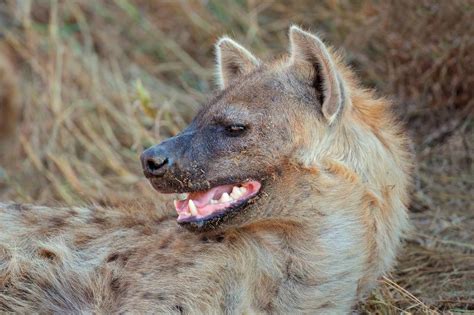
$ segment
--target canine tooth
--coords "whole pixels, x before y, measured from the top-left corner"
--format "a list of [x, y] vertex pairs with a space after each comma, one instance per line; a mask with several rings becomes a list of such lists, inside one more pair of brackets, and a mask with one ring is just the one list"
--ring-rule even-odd
[[174, 200], [173, 203], [174, 201], [174, 205], [177, 210], [178, 206], [178, 200]]
[[216, 204], [219, 202], [217, 200], [211, 199], [210, 202], [210, 204]]
[[245, 194], [247, 191], [248, 190], [244, 187], [241, 187], [240, 190], [241, 195]]
[[192, 199], [190, 199], [188, 205], [188, 207], [192, 215], [194, 216], [198, 215], [198, 212], [196, 207]]
[[232, 190], [231, 197], [234, 199], [238, 199], [242, 194], [239, 188], [235, 186], [234, 186]]
[[223, 203], [231, 201], [232, 199], [227, 192], [224, 192], [219, 200], [219, 202]]

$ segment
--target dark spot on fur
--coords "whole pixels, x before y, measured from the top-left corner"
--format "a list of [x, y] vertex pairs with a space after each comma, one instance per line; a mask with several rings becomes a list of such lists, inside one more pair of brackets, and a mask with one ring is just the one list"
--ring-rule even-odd
[[38, 253], [38, 255], [45, 259], [52, 261], [56, 261], [59, 260], [59, 257], [52, 251], [48, 249], [44, 248], [40, 248], [37, 253]]
[[127, 219], [122, 221], [122, 225], [127, 228], [130, 228], [141, 227], [145, 226], [148, 222], [142, 219], [134, 218], [127, 218]]
[[168, 235], [162, 239], [161, 240], [159, 245], [159, 249], [165, 249], [169, 247], [172, 243], [173, 242], [173, 238], [171, 234]]
[[199, 240], [203, 243], [208, 243], [215, 242], [220, 243], [224, 241], [225, 237], [223, 234], [218, 234], [216, 235], [205, 235], [201, 236]]
[[7, 207], [9, 210], [20, 211], [18, 212], [30, 210], [30, 207], [27, 206], [22, 204], [15, 203], [10, 205]]
[[173, 217], [169, 216], [163, 216], [158, 218], [157, 218], [153, 220], [155, 225], [158, 225], [170, 219], [171, 218]]
[[118, 259], [120, 255], [117, 253], [113, 253], [115, 254], [112, 254], [108, 257], [106, 261], [108, 262], [112, 262], [117, 260]]
[[123, 263], [124, 261], [124, 263], [128, 261], [130, 255], [133, 255], [130, 253], [124, 253], [124, 254], [120, 256], [122, 261]]
[[184, 307], [180, 305], [176, 305], [175, 304], [174, 309], [180, 313], [180, 314], [184, 314]]
[[152, 235], [154, 231], [149, 225], [145, 225], [147, 226], [143, 226], [140, 230], [143, 235], [148, 236]]
[[95, 224], [102, 225], [106, 222], [105, 218], [96, 216], [93, 216], [93, 217], [89, 219], [87, 223], [90, 224]]
[[185, 261], [187, 262], [183, 262], [181, 265], [181, 267], [185, 268], [189, 268], [194, 266], [196, 264], [192, 261]]
[[274, 307], [272, 302], [271, 302], [267, 304], [262, 307], [261, 310], [265, 313], [270, 314], [274, 313]]
[[78, 234], [75, 238], [74, 243], [76, 246], [81, 247], [82, 247], [88, 244], [92, 239], [93, 241], [94, 237], [90, 235], [86, 234]]
[[319, 306], [320, 310], [322, 308], [327, 308], [333, 306], [333, 304], [329, 302], [326, 302]]
[[110, 263], [115, 262], [124, 265], [129, 260], [129, 256], [133, 254], [132, 253], [130, 250], [130, 252], [126, 252], [118, 253], [120, 252], [113, 253], [108, 256], [106, 260], [106, 262]]
[[66, 225], [66, 220], [65, 222], [64, 218], [58, 217], [52, 217], [50, 221], [51, 225], [57, 228], [60, 228]]
[[121, 286], [121, 285], [120, 281], [118, 277], [115, 277], [111, 280], [110, 285], [110, 289], [111, 287], [112, 291], [116, 291], [115, 292], [119, 290]]
[[145, 292], [142, 296], [144, 299], [153, 300], [163, 301], [167, 299], [166, 298], [163, 294], [157, 293]]
[[226, 241], [231, 244], [232, 244], [236, 243], [239, 239], [239, 236], [235, 233], [229, 233], [226, 237]]

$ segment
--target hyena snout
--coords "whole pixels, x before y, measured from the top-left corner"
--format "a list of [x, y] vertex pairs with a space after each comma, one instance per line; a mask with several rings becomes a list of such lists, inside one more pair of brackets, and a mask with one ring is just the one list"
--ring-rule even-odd
[[144, 174], [147, 178], [157, 177], [161, 177], [168, 171], [172, 168], [175, 160], [171, 151], [167, 147], [166, 143], [162, 143], [151, 147], [146, 150], [142, 153], [140, 157], [143, 170]]
[[166, 177], [165, 175], [169, 174], [177, 175], [180, 169], [179, 165], [183, 166], [187, 164], [185, 156], [193, 137], [194, 133], [192, 132], [183, 132], [179, 134], [147, 149], [141, 154], [140, 158], [144, 174], [147, 178], [151, 179], [155, 178], [156, 179]]

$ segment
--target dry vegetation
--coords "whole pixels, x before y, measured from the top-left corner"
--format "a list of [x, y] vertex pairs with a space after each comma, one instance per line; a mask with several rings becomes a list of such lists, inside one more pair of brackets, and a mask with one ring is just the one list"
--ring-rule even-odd
[[417, 157], [417, 170], [411, 214], [414, 226], [393, 273], [380, 281], [380, 286], [359, 309], [363, 313], [395, 314], [402, 313], [468, 312], [474, 310], [474, 180], [473, 172], [474, 128], [474, 1], [323, 1], [315, 3], [306, 0], [290, 2], [245, 0], [171, 1], [122, 0], [110, 1], [0, 1], [0, 48], [13, 64], [18, 80], [21, 103], [21, 120], [15, 137], [2, 147], [0, 173], [0, 199], [49, 204], [91, 202], [110, 205], [136, 202], [150, 205], [162, 198], [152, 191], [141, 174], [137, 156], [143, 148], [179, 131], [191, 118], [213, 85], [213, 44], [218, 36], [228, 33], [262, 56], [284, 52], [287, 44], [286, 34], [289, 23], [297, 23], [319, 32], [328, 42], [343, 49], [349, 61], [366, 85], [392, 97], [412, 136]]

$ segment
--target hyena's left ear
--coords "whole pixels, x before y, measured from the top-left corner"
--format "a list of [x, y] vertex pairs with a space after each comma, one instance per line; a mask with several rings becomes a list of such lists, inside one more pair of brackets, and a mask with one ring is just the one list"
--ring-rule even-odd
[[304, 62], [312, 66], [311, 72], [313, 77], [311, 79], [321, 103], [323, 115], [330, 124], [334, 120], [342, 109], [345, 101], [345, 93], [344, 84], [338, 73], [334, 62], [324, 43], [316, 36], [303, 30], [296, 26], [292, 26], [289, 33], [290, 41], [290, 63]]
[[217, 42], [216, 47], [217, 71], [216, 78], [221, 89], [225, 89], [234, 79], [243, 74], [249, 73], [259, 65], [259, 60], [255, 57], [246, 49], [236, 42], [227, 37], [223, 37]]

